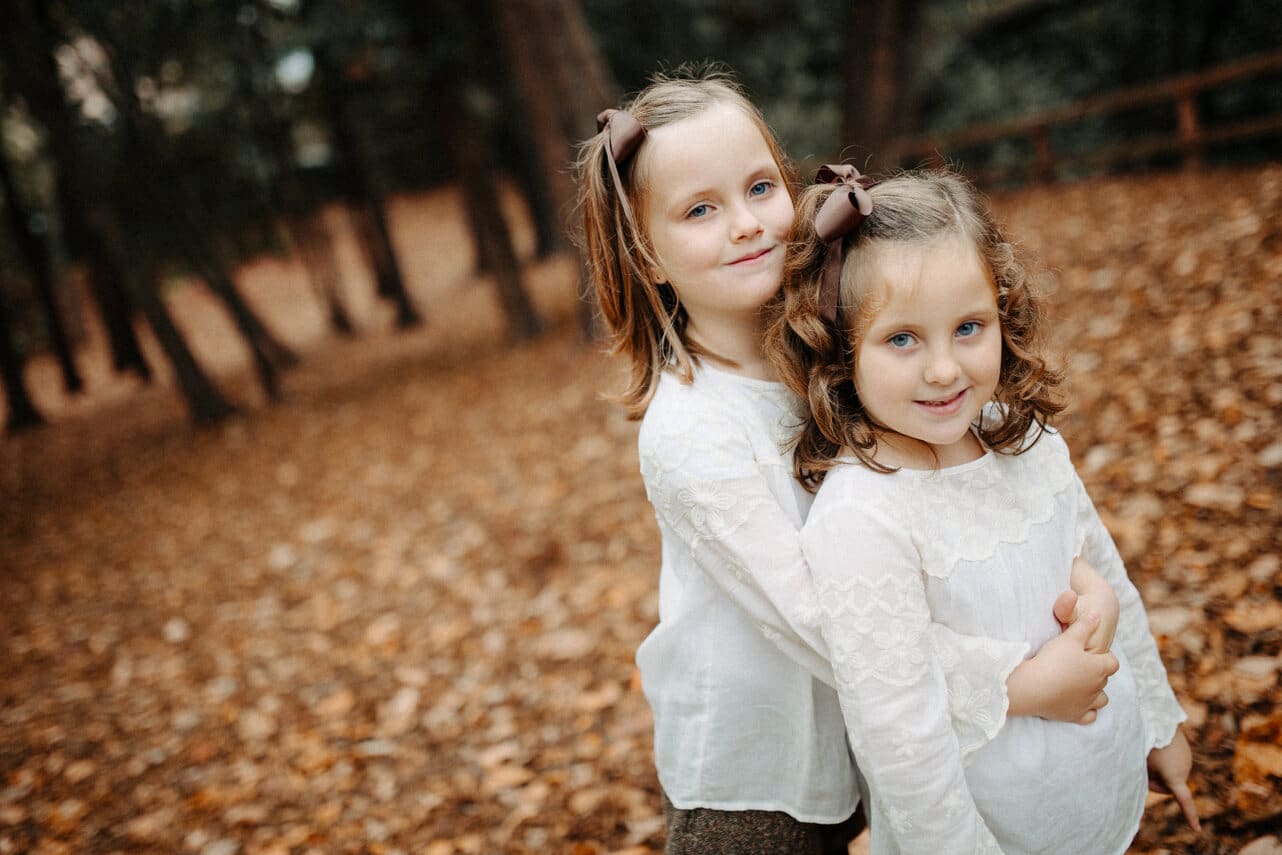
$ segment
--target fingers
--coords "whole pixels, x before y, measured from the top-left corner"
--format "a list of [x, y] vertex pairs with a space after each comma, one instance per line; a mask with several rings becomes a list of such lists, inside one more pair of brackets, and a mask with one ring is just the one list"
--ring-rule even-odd
[[1105, 672], [1107, 676], [1111, 676], [1117, 672], [1119, 668], [1119, 662], [1116, 656], [1110, 652], [1111, 653], [1098, 654], [1106, 658], [1103, 661], [1106, 668]]
[[1078, 719], [1077, 724], [1086, 725], [1093, 723], [1097, 717], [1097, 713], [1094, 709], [1090, 709], [1082, 715], [1082, 717]]
[[1065, 631], [1064, 635], [1071, 637], [1084, 649], [1091, 634], [1099, 625], [1100, 617], [1097, 612], [1090, 612], [1071, 623]]
[[1077, 593], [1071, 589], [1067, 589], [1058, 596], [1053, 605], [1053, 615], [1063, 628], [1073, 623], [1074, 613], [1078, 598]]
[[1107, 695], [1104, 691], [1100, 691], [1092, 701], [1090, 706], [1090, 710], [1097, 711], [1108, 704], [1108, 699]]
[[1182, 783], [1171, 788], [1172, 792], [1184, 815], [1189, 826], [1195, 831], [1201, 831], [1200, 821], [1194, 798], [1186, 783]]
[[1108, 651], [1108, 647], [1106, 643], [1106, 635], [1102, 628], [1098, 627], [1088, 638], [1085, 647], [1086, 651], [1092, 653], [1104, 653]]

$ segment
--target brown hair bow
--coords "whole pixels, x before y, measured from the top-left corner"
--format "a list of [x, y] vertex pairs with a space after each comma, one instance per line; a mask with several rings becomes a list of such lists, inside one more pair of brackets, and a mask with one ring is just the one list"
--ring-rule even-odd
[[863, 176], [850, 164], [823, 165], [816, 174], [816, 183], [845, 185], [836, 189], [826, 198], [815, 215], [814, 224], [816, 235], [826, 245], [819, 297], [820, 314], [828, 321], [836, 323], [840, 287], [840, 277], [843, 260], [842, 241], [872, 212], [873, 202], [867, 189], [877, 182], [868, 176]]
[[603, 111], [597, 116], [598, 131], [607, 133], [605, 152], [611, 175], [624, 215], [634, 230], [638, 230], [619, 172], [618, 163], [626, 163], [630, 159], [646, 136], [645, 128], [628, 112], [611, 108]]

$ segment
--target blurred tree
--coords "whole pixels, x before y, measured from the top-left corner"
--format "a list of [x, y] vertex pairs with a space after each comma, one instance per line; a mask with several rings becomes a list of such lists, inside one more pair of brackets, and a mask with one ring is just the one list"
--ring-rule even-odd
[[346, 198], [350, 206], [356, 231], [376, 278], [377, 294], [392, 301], [397, 311], [397, 326], [403, 329], [422, 324], [422, 317], [409, 298], [390, 235], [386, 214], [385, 193], [369, 152], [349, 109], [346, 76], [335, 61], [328, 45], [315, 45], [313, 49], [319, 83], [327, 110], [330, 129], [344, 169]]
[[278, 87], [275, 81], [273, 50], [267, 32], [275, 13], [269, 0], [258, 0], [256, 5], [243, 7], [247, 12], [240, 16], [245, 60], [239, 74], [244, 103], [251, 114], [252, 126], [274, 169], [271, 184], [273, 207], [281, 213], [292, 247], [302, 263], [313, 290], [324, 307], [332, 329], [343, 336], [354, 335], [355, 329], [340, 297], [338, 266], [319, 205], [311, 197], [295, 163], [288, 120], [273, 101]]
[[[84, 384], [76, 364], [71, 342], [64, 323], [56, 289], [54, 264], [44, 235], [35, 228], [36, 216], [28, 207], [17, 186], [9, 159], [0, 148], [0, 192], [3, 196], [6, 219], [15, 243], [24, 259], [44, 315], [46, 330], [58, 361], [66, 393], [73, 394], [83, 391]], [[0, 128], [2, 128], [4, 99], [0, 97]]]
[[[63, 26], [69, 41], [78, 35], [92, 39], [101, 50], [107, 67], [89, 67], [97, 75], [101, 93], [110, 100], [119, 118], [122, 147], [118, 165], [129, 191], [124, 202], [142, 219], [150, 211], [162, 215], [162, 229], [174, 247], [225, 307], [250, 350], [263, 392], [270, 401], [280, 399], [278, 372], [295, 364], [297, 357], [271, 333], [239, 294], [231, 271], [212, 241], [218, 235], [185, 179], [186, 173], [173, 157], [158, 116], [144, 107], [139, 98], [140, 82], [136, 68], [163, 62], [164, 52], [144, 53], [142, 49], [156, 40], [168, 44], [167, 35], [184, 27], [183, 6], [127, 10], [116, 6], [104, 11], [87, 2], [79, 7], [79, 17], [66, 16]], [[233, 20], [214, 19], [213, 23], [226, 30], [235, 25]]]
[[911, 77], [916, 66], [920, 0], [855, 0], [848, 5], [844, 65], [845, 93], [841, 139], [868, 151], [868, 162], [876, 169], [894, 165], [877, 160], [894, 137], [916, 127], [915, 103]]
[[[594, 133], [594, 115], [617, 99], [576, 0], [491, 0], [491, 13], [497, 23], [511, 72], [517, 83], [533, 141], [541, 161], [553, 208], [557, 211], [562, 229], [568, 232], [575, 203], [575, 193], [569, 167], [574, 158], [574, 144]], [[584, 336], [592, 336], [595, 319], [591, 288], [582, 265], [576, 261], [580, 299], [580, 326]]]
[[15, 432], [43, 424], [44, 420], [32, 401], [26, 386], [24, 368], [26, 360], [15, 339], [13, 320], [6, 294], [0, 288], [0, 374], [3, 378], [7, 408], [6, 431]]
[[116, 266], [99, 224], [114, 217], [98, 172], [86, 157], [79, 142], [81, 136], [66, 101], [53, 54], [60, 42], [48, 19], [44, 5], [33, 0], [11, 0], [6, 26], [0, 30], [0, 58], [10, 90], [22, 97], [33, 118], [44, 127], [46, 140], [57, 169], [58, 210], [74, 248], [85, 255], [89, 272], [90, 292], [98, 305], [107, 333], [115, 370], [133, 372], [146, 381], [151, 375], [132, 324], [132, 302], [128, 293], [126, 267]]
[[459, 182], [480, 265], [492, 276], [511, 337], [517, 340], [532, 338], [540, 333], [542, 325], [522, 282], [520, 264], [514, 250], [510, 229], [502, 213], [498, 163], [493, 155], [484, 114], [485, 102], [494, 100], [480, 84], [472, 81], [467, 70], [484, 64], [490, 46], [477, 36], [486, 30], [480, 8], [460, 9], [441, 2], [434, 11], [430, 31], [406, 3], [407, 21], [416, 49], [435, 66], [427, 87], [429, 94], [428, 110], [445, 142], [450, 165]]

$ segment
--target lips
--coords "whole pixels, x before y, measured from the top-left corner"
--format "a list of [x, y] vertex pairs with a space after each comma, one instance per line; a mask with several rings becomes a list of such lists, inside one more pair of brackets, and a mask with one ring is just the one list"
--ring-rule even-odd
[[938, 400], [918, 400], [914, 403], [931, 413], [945, 415], [950, 414], [959, 409], [968, 389], [964, 389], [949, 397]]
[[774, 247], [768, 247], [746, 254], [728, 263], [731, 265], [737, 265], [750, 263], [758, 260], [764, 257], [773, 251]]

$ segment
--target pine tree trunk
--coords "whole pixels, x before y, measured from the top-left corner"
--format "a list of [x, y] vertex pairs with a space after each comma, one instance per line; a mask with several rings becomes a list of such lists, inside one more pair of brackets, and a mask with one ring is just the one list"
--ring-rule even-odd
[[125, 271], [114, 267], [87, 220], [87, 212], [101, 201], [103, 192], [98, 180], [80, 157], [75, 124], [70, 115], [52, 55], [58, 41], [51, 26], [46, 5], [28, 0], [17, 0], [0, 31], [0, 43], [11, 62], [6, 63], [7, 83], [20, 92], [37, 121], [46, 128], [49, 147], [57, 167], [57, 195], [65, 229], [73, 244], [87, 254], [92, 286], [91, 291], [100, 308], [110, 344], [114, 367], [119, 371], [131, 370], [147, 381], [151, 375], [132, 325], [132, 306], [128, 298]]
[[6, 302], [0, 293], [0, 373], [3, 377], [7, 406], [6, 430], [11, 433], [42, 425], [44, 420], [32, 401], [26, 386], [24, 372], [25, 358], [18, 349], [14, 339], [12, 321]]
[[885, 161], [888, 145], [897, 136], [914, 127], [916, 111], [910, 77], [916, 65], [921, 0], [857, 0], [848, 7], [846, 32], [845, 101], [840, 146], [855, 146], [867, 155], [859, 165], [882, 170], [896, 165]]
[[460, 181], [474, 234], [474, 240], [482, 255], [490, 260], [490, 270], [510, 334], [516, 340], [532, 338], [541, 332], [542, 324], [521, 280], [520, 266], [512, 245], [510, 232], [499, 205], [499, 186], [495, 180], [484, 132], [461, 87], [466, 86], [462, 74], [444, 74], [435, 79], [429, 87], [433, 95], [434, 114], [452, 118], [444, 127], [452, 167]]
[[[313, 291], [325, 310], [331, 329], [343, 336], [354, 336], [355, 329], [339, 295], [338, 264], [314, 200], [310, 199], [294, 160], [288, 120], [275, 112], [270, 102], [272, 89], [247, 72], [241, 75], [243, 96], [256, 116], [255, 125], [261, 142], [276, 166], [276, 179], [273, 183], [273, 196], [278, 209], [282, 211], [293, 249], [302, 263]], [[246, 28], [246, 60], [268, 68], [273, 65], [270, 47], [261, 24]], [[265, 21], [274, 13], [267, 0], [258, 0], [257, 7]]]
[[0, 150], [0, 191], [4, 196], [6, 217], [16, 245], [19, 249], [33, 278], [36, 293], [43, 312], [51, 345], [59, 363], [65, 390], [70, 394], [80, 393], [85, 385], [76, 365], [74, 355], [58, 303], [50, 253], [43, 239], [30, 229], [31, 218], [14, 182], [8, 158]]
[[161, 347], [175, 371], [175, 377], [193, 420], [198, 424], [209, 424], [236, 413], [236, 408], [227, 402], [196, 361], [163, 301], [159, 296], [154, 270], [149, 270], [139, 290], [141, 307], [154, 332]]
[[394, 302], [397, 312], [397, 326], [403, 329], [421, 325], [424, 320], [410, 299], [392, 242], [385, 212], [385, 201], [364, 143], [360, 138], [350, 114], [339, 73], [323, 48], [315, 48], [314, 56], [334, 140], [347, 177], [347, 195], [352, 208], [353, 224], [375, 276], [378, 295]]
[[[563, 110], [570, 109], [579, 101], [576, 95], [562, 100], [562, 82], [566, 65], [564, 42], [559, 36], [549, 39], [552, 0], [490, 0], [489, 10], [497, 23], [501, 38], [520, 92], [528, 124], [547, 184], [552, 206], [558, 213], [558, 227], [567, 234], [572, 225], [566, 220], [574, 209], [575, 195], [568, 167], [573, 159], [572, 141], [567, 134], [569, 120]], [[587, 339], [595, 336], [591, 289], [576, 251], [574, 269], [578, 272], [577, 287], [581, 309], [579, 320], [581, 334]]]
[[[160, 296], [160, 288], [154, 266], [145, 263], [138, 276], [137, 302], [172, 368], [181, 393], [193, 420], [198, 423], [214, 422], [236, 412], [236, 408], [225, 399], [199, 365]], [[141, 253], [131, 251], [129, 244], [130, 237], [115, 210], [104, 205], [95, 209], [90, 224], [112, 266], [121, 269], [129, 268], [128, 258], [142, 258]]]

